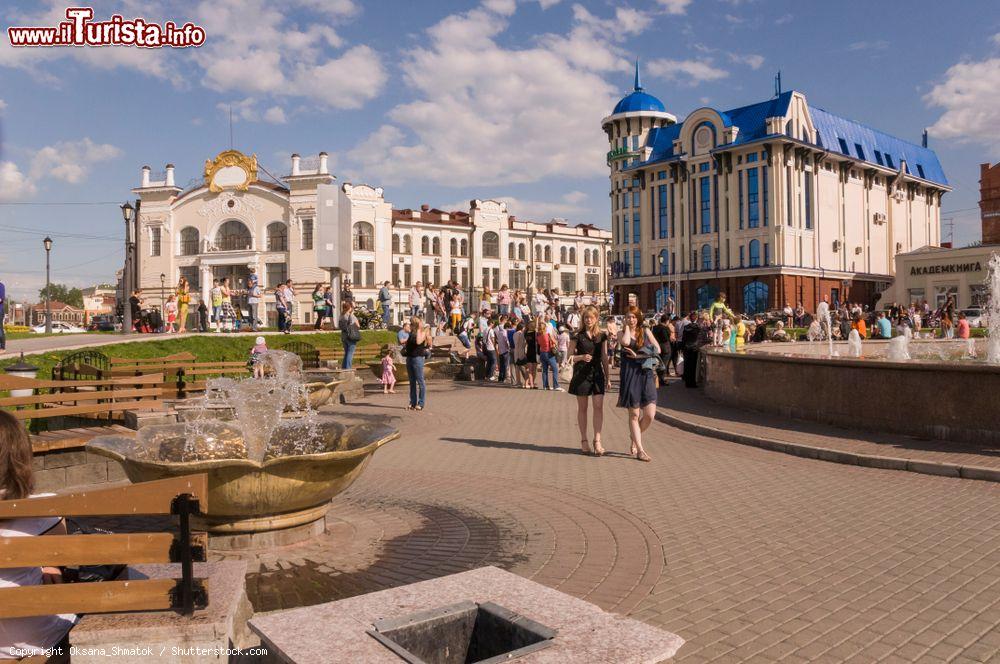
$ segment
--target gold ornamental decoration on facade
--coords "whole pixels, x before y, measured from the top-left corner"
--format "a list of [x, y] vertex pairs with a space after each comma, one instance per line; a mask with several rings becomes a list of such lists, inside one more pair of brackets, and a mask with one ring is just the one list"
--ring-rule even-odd
[[205, 181], [211, 191], [215, 193], [231, 189], [246, 191], [251, 183], [257, 180], [258, 170], [256, 154], [248, 156], [236, 150], [228, 150], [219, 153], [214, 160], [206, 160], [204, 171]]

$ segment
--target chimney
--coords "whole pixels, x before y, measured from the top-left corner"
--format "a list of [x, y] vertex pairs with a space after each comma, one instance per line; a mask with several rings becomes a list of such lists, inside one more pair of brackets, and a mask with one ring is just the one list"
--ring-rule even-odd
[[140, 187], [145, 188], [150, 186], [150, 173], [151, 169], [148, 165], [144, 165], [141, 170], [141, 182]]
[[318, 174], [328, 174], [328, 154], [325, 152], [319, 152], [319, 167]]
[[927, 148], [928, 146], [928, 130], [924, 128], [922, 135], [922, 147]]
[[291, 175], [296, 176], [300, 174], [300, 155], [294, 152], [291, 156]]
[[422, 212], [426, 212], [430, 210], [430, 208], [429, 204], [422, 204], [421, 206], [421, 210]]
[[167, 164], [165, 168], [166, 175], [165, 182], [165, 186], [170, 187], [175, 186], [174, 172], [174, 168], [175, 168], [173, 164]]

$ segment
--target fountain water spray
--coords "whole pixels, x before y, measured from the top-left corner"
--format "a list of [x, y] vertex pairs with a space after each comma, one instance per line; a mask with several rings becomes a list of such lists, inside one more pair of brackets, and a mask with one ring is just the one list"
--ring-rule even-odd
[[855, 329], [851, 329], [848, 339], [849, 356], [857, 358], [862, 356], [862, 343], [860, 333]]
[[991, 364], [1000, 364], [1000, 253], [993, 253], [988, 264], [988, 273], [986, 283], [988, 294], [988, 299], [986, 303], [986, 313], [988, 332], [988, 337], [986, 347], [986, 354], [987, 362]]

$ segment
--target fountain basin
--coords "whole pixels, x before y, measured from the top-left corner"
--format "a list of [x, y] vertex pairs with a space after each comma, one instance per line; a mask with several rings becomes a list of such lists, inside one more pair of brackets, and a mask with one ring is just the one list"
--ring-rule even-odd
[[[1000, 444], [1000, 423], [996, 418], [996, 395], [1000, 393], [1000, 366], [972, 361], [934, 361], [924, 360], [894, 361], [872, 356], [883, 356], [888, 343], [866, 341], [863, 346], [864, 358], [849, 358], [847, 344], [834, 344], [839, 357], [825, 357], [828, 349], [826, 342], [785, 344], [759, 344], [745, 352], [735, 353], [705, 348], [705, 392], [711, 398], [720, 402], [784, 416], [827, 423], [850, 428], [892, 432], [955, 442], [989, 445]], [[963, 342], [948, 342], [958, 353]]]
[[[324, 444], [322, 451], [267, 458], [260, 462], [246, 458], [207, 458], [179, 460], [166, 443], [173, 443], [184, 433], [183, 425], [150, 426], [140, 432], [147, 442], [124, 436], [106, 436], [93, 439], [87, 446], [87, 450], [119, 461], [131, 482], [141, 482], [190, 474], [207, 473], [209, 487], [207, 513], [192, 520], [196, 528], [218, 534], [254, 533], [301, 526], [323, 518], [329, 509], [331, 498], [348, 488], [363, 470], [376, 450], [399, 436], [398, 431], [388, 426], [366, 424], [347, 427], [332, 421], [319, 423]], [[239, 439], [235, 436], [223, 443], [236, 446]], [[159, 446], [150, 446], [147, 441], [163, 438]]]

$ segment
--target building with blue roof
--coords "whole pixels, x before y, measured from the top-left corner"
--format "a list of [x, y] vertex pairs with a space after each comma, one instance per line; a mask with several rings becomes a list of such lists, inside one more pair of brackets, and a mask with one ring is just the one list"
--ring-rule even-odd
[[802, 91], [780, 91], [768, 100], [728, 110], [700, 107], [679, 123], [659, 99], [642, 89], [637, 62], [633, 88], [601, 123], [609, 142], [610, 195], [613, 236], [612, 283], [620, 308], [632, 302], [645, 309], [673, 306], [681, 310], [705, 307], [723, 290], [736, 309], [750, 314], [800, 303], [811, 312], [822, 299], [877, 306], [880, 294], [894, 282], [894, 256], [940, 243], [941, 199], [951, 189], [936, 154], [927, 145], [926, 133], [917, 144], [810, 105]]

